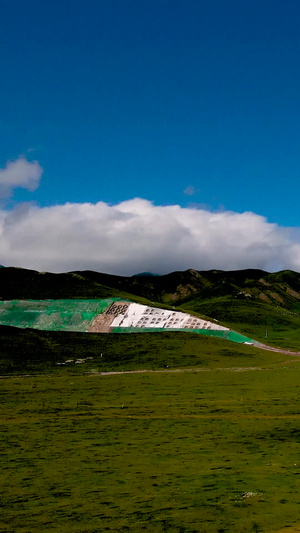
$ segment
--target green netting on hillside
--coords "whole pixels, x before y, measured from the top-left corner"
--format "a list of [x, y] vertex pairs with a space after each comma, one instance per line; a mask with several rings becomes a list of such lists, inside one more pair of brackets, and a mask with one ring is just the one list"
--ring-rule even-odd
[[204, 335], [212, 336], [226, 339], [235, 342], [240, 343], [249, 342], [253, 343], [256, 341], [254, 341], [250, 338], [236, 332], [229, 330], [202, 330], [196, 329], [198, 330], [194, 330], [194, 332]]
[[169, 328], [129, 328], [115, 327], [113, 330], [114, 333], [137, 333], [148, 332], [153, 333], [161, 331], [168, 332], [174, 331], [198, 333], [198, 334], [211, 336], [215, 337], [222, 338], [235, 342], [240, 343], [248, 342], [255, 343], [252, 339], [230, 330], [209, 330], [205, 329]]
[[28, 300], [0, 301], [0, 324], [13, 326], [23, 328], [27, 327], [44, 330], [53, 330], [86, 331], [96, 316], [104, 311], [114, 302], [121, 300], [118, 298], [110, 298], [103, 300]]
[[[23, 300], [0, 301], [0, 324], [24, 328], [31, 328], [43, 330], [58, 331], [62, 330], [71, 331], [85, 332], [91, 325], [95, 317], [104, 312], [112, 303], [122, 300], [119, 298], [107, 298], [109, 299], [93, 300]], [[226, 330], [186, 329], [174, 328], [143, 328], [131, 327], [127, 328], [115, 327], [112, 332], [121, 333], [135, 333], [167, 331], [181, 331], [192, 332], [222, 338], [240, 343], [247, 342], [256, 342], [234, 331]]]

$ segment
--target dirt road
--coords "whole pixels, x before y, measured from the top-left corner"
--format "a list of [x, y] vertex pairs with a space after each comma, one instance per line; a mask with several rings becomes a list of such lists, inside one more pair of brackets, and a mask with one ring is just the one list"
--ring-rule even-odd
[[253, 345], [257, 348], [270, 351], [276, 352], [288, 355], [299, 356], [300, 356], [300, 352], [295, 352], [290, 350], [286, 350], [282, 348], [278, 348], [269, 346], [261, 343], [260, 343]]

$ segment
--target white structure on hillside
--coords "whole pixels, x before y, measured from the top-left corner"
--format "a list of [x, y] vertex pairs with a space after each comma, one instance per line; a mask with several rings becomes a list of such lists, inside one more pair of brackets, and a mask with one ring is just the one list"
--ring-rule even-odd
[[146, 306], [134, 303], [129, 303], [126, 307], [124, 306], [120, 314], [116, 314], [114, 319], [109, 326], [112, 328], [118, 327], [125, 328], [154, 328], [177, 329], [195, 329], [218, 330], [229, 330], [227, 328], [206, 320], [190, 315], [186, 313]]

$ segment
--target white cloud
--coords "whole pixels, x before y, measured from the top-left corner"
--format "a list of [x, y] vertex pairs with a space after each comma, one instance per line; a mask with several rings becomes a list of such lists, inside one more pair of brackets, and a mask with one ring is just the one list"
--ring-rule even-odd
[[22, 156], [14, 161], [9, 161], [4, 169], [0, 169], [0, 198], [7, 198], [13, 189], [20, 187], [24, 188], [30, 191], [34, 191], [38, 187], [43, 170], [37, 161], [30, 162]]
[[259, 268], [270, 270], [289, 268], [300, 271], [300, 246], [297, 232], [271, 224], [263, 217], [251, 212], [239, 213], [226, 211], [214, 212], [199, 208], [183, 208], [177, 205], [157, 206], [146, 200], [136, 198], [112, 206], [104, 203], [67, 204], [48, 207], [24, 204], [11, 211], [0, 210], [0, 264], [11, 265], [55, 272], [82, 269], [93, 269], [99, 271], [125, 275], [129, 275], [142, 271], [162, 273], [193, 268], [197, 270]]
[[190, 196], [196, 195], [194, 194], [198, 191], [196, 191], [195, 187], [190, 185], [191, 186], [187, 186], [184, 190], [184, 194]]

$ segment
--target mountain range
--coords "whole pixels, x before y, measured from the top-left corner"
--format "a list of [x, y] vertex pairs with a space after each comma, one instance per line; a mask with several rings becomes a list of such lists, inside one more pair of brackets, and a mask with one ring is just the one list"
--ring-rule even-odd
[[0, 268], [0, 296], [1, 300], [24, 299], [66, 299], [83, 298], [88, 299], [114, 297], [124, 298], [139, 302], [174, 308], [217, 320], [230, 327], [260, 340], [267, 336], [270, 340], [287, 344], [297, 342], [300, 325], [300, 274], [292, 271], [283, 271], [275, 273], [269, 273], [262, 270], [251, 269], [232, 271], [222, 271], [218, 270], [202, 271], [191, 270], [174, 272], [166, 275], [155, 276], [150, 273], [138, 274], [130, 277], [112, 275], [91, 271], [79, 271], [57, 274], [11, 267]]

